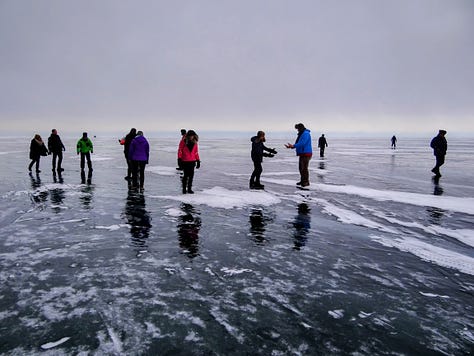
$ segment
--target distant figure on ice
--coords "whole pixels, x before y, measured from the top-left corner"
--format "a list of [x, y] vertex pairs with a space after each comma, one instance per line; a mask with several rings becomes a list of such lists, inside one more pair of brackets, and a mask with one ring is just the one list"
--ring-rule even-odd
[[185, 144], [186, 133], [186, 129], [181, 129], [181, 139], [178, 146], [178, 154], [177, 163], [178, 167], [175, 169], [179, 170], [183, 170], [181, 158], [180, 160], [179, 156], [180, 158], [180, 153], [182, 150]]
[[129, 154], [129, 158], [132, 164], [132, 187], [137, 189], [138, 185], [138, 180], [140, 190], [144, 190], [145, 171], [145, 167], [149, 160], [149, 143], [143, 135], [143, 131], [138, 131], [136, 137], [132, 141], [130, 145]]
[[31, 141], [30, 146], [29, 159], [30, 157], [31, 161], [27, 169], [31, 172], [33, 165], [36, 165], [36, 173], [40, 173], [41, 172], [39, 168], [40, 160], [41, 156], [47, 156], [48, 154], [48, 150], [45, 145], [40, 135], [36, 133], [34, 137]]
[[124, 155], [126, 160], [127, 166], [127, 176], [124, 177], [124, 179], [130, 182], [131, 181], [132, 173], [132, 163], [129, 157], [129, 151], [132, 140], [136, 137], [137, 133], [137, 131], [135, 128], [131, 128], [130, 132], [121, 140], [120, 139], [120, 143], [124, 145]]
[[311, 139], [310, 130], [306, 129], [302, 123], [297, 123], [294, 128], [298, 130], [297, 138], [294, 144], [287, 143], [285, 146], [287, 148], [296, 149], [296, 153], [299, 158], [299, 163], [300, 181], [295, 184], [302, 186], [303, 187], [309, 186], [309, 172], [308, 168], [312, 155], [312, 144]]
[[49, 154], [52, 154], [52, 170], [54, 174], [56, 170], [56, 160], [57, 162], [57, 171], [60, 176], [63, 170], [64, 171], [62, 167], [63, 153], [61, 152], [65, 151], [65, 147], [62, 142], [60, 138], [56, 129], [52, 129], [52, 133], [48, 139], [48, 146]]
[[396, 149], [396, 145], [397, 139], [395, 135], [393, 135], [391, 139], [391, 147], [392, 149]]
[[77, 145], [77, 155], [81, 154], [81, 159], [80, 163], [81, 171], [84, 171], [85, 165], [85, 160], [87, 159], [88, 168], [91, 173], [93, 171], [92, 167], [91, 158], [91, 153], [93, 153], [93, 146], [92, 142], [88, 137], [88, 136], [87, 132], [83, 132], [83, 137], [78, 140]]
[[445, 137], [447, 132], [444, 130], [439, 130], [438, 135], [434, 137], [431, 141], [430, 146], [433, 150], [436, 158], [436, 163], [435, 167], [431, 170], [437, 177], [441, 177], [439, 168], [443, 165], [445, 161], [445, 157], [447, 150], [447, 141]]
[[[253, 136], [251, 139], [252, 144], [251, 155], [252, 160], [254, 165], [254, 169], [250, 178], [249, 189], [264, 189], [264, 185], [260, 184], [260, 177], [263, 170], [262, 165], [263, 157], [273, 157], [278, 152], [274, 149], [268, 148], [264, 145], [265, 140], [265, 133], [262, 131], [258, 131], [256, 136]], [[270, 152], [266, 154], [264, 151]]]
[[189, 193], [190, 194], [194, 194], [192, 188], [194, 173], [195, 168], [200, 169], [200, 160], [198, 146], [198, 136], [194, 130], [187, 131], [184, 143], [182, 150], [178, 152], [178, 159], [181, 160], [181, 164], [183, 169], [182, 188], [183, 194]]
[[328, 147], [327, 141], [324, 135], [325, 134], [322, 134], [318, 141], [318, 146], [320, 149], [320, 157], [324, 157], [324, 152], [326, 147]]

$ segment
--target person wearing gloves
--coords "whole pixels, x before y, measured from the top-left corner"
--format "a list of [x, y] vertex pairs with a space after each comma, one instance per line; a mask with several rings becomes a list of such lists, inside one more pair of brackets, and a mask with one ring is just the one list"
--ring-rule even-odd
[[132, 164], [132, 187], [137, 188], [138, 186], [138, 180], [140, 190], [144, 190], [145, 171], [145, 167], [149, 160], [149, 144], [147, 140], [143, 135], [143, 131], [138, 131], [136, 137], [132, 141], [130, 145], [129, 152], [129, 158]]
[[287, 143], [285, 146], [287, 148], [296, 149], [296, 153], [299, 158], [299, 163], [300, 181], [295, 184], [302, 186], [303, 187], [309, 186], [309, 162], [312, 157], [312, 143], [311, 139], [310, 130], [306, 129], [302, 123], [297, 123], [294, 128], [298, 130], [297, 138], [294, 144]]
[[199, 138], [195, 131], [189, 129], [186, 134], [184, 144], [182, 148], [178, 152], [178, 159], [180, 160], [183, 171], [182, 186], [182, 190], [183, 194], [189, 193], [190, 194], [194, 194], [192, 187], [194, 175], [194, 168], [200, 169], [200, 162], [198, 146], [198, 140]]
[[264, 185], [260, 184], [260, 177], [263, 170], [262, 165], [263, 157], [273, 157], [278, 152], [274, 149], [272, 149], [265, 146], [264, 143], [266, 140], [264, 131], [258, 131], [256, 136], [253, 136], [251, 139], [252, 144], [251, 157], [254, 165], [254, 169], [251, 175], [249, 185], [249, 189], [264, 189]]
[[81, 154], [81, 159], [80, 163], [81, 171], [84, 171], [85, 165], [85, 161], [87, 158], [87, 166], [88, 164], [89, 173], [93, 171], [92, 167], [91, 158], [91, 153], [93, 153], [93, 146], [92, 142], [88, 137], [88, 136], [87, 132], [83, 132], [83, 137], [78, 140], [77, 145], [77, 155]]

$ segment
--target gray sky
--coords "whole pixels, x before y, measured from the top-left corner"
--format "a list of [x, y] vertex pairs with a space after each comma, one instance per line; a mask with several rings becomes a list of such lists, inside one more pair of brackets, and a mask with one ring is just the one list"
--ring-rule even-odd
[[318, 132], [375, 131], [401, 133], [431, 133], [442, 127], [451, 132], [474, 132], [474, 1], [442, 0], [347, 1], [215, 0], [176, 1], [32, 0], [0, 0], [0, 120], [2, 129], [48, 132], [54, 126], [61, 132], [90, 131], [128, 131], [131, 126], [148, 131], [176, 130], [183, 127], [199, 130], [292, 131], [295, 122], [303, 122], [309, 128]]

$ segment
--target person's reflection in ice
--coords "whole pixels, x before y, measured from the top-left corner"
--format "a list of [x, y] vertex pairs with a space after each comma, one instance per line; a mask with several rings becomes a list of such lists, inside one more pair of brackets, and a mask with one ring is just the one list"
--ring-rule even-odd
[[201, 220], [198, 211], [197, 213], [192, 205], [183, 203], [181, 206], [181, 209], [184, 213], [179, 219], [177, 226], [179, 245], [183, 250], [183, 252], [191, 259], [199, 255], [199, 233], [201, 226]]
[[300, 203], [298, 206], [298, 213], [295, 217], [293, 224], [294, 229], [295, 229], [293, 237], [294, 241], [294, 249], [299, 250], [305, 246], [307, 240], [307, 236], [311, 227], [311, 221], [310, 210], [309, 206], [305, 203]]
[[38, 203], [42, 203], [46, 201], [48, 197], [48, 190], [43, 190], [42, 192], [40, 188], [41, 186], [41, 181], [39, 173], [34, 174], [30, 171], [29, 176], [30, 176], [32, 189], [34, 190], [32, 194], [31, 195], [33, 202]]
[[63, 184], [64, 182], [61, 172], [60, 171], [57, 175], [56, 171], [53, 171], [53, 179], [54, 183], [59, 183]]
[[[89, 185], [92, 184], [92, 170], [88, 170], [87, 180], [87, 184]], [[84, 170], [81, 170], [81, 184], [86, 184], [86, 175]]]
[[326, 166], [325, 168], [325, 163], [322, 159], [319, 163], [319, 169], [324, 170], [325, 170]]
[[268, 217], [264, 216], [264, 213], [262, 209], [255, 209], [257, 208], [251, 210], [249, 217], [250, 227], [250, 234], [253, 238], [257, 245], [263, 245], [268, 241], [265, 237], [266, 225], [273, 220]]
[[65, 193], [63, 189], [61, 188], [55, 188], [50, 191], [51, 208], [55, 213], [59, 213], [61, 210], [61, 206], [65, 197]]
[[434, 187], [434, 191], [433, 194], [436, 195], [442, 195], [444, 191], [441, 185], [439, 184], [440, 178], [439, 176], [434, 176], [432, 179]]
[[323, 157], [322, 159], [321, 157], [321, 161], [319, 163], [319, 171], [316, 172], [316, 175], [320, 182], [324, 183], [325, 174], [324, 170], [326, 169], [326, 164]]
[[124, 216], [130, 226], [130, 231], [132, 243], [133, 246], [142, 247], [147, 247], [147, 240], [150, 234], [150, 230], [152, 226], [151, 221], [152, 220], [146, 208], [145, 196], [134, 191], [129, 191], [128, 194], [124, 211]]
[[[428, 206], [427, 211], [429, 214], [431, 223], [438, 225], [442, 224], [441, 223], [441, 220], [444, 215], [445, 211], [442, 209], [435, 207], [429, 207]], [[440, 177], [436, 176], [432, 178], [434, 188], [433, 195], [441, 196], [444, 192], [442, 187], [439, 183]]]
[[84, 207], [84, 208], [88, 210], [93, 208], [92, 204], [93, 196], [93, 191], [94, 189], [92, 185], [87, 185], [82, 187], [81, 192], [82, 193], [79, 198], [82, 203]]

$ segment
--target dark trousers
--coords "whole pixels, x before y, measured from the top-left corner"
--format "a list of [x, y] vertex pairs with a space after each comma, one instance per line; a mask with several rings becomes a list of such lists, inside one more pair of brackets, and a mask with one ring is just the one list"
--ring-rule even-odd
[[34, 164], [36, 164], [36, 170], [38, 173], [39, 169], [40, 157], [38, 157], [33, 159], [32, 159], [31, 163], [30, 163], [28, 168], [29, 168], [30, 172]]
[[62, 166], [61, 168], [63, 158], [63, 154], [62, 151], [57, 151], [59, 152], [53, 152], [52, 155], [52, 169], [53, 171], [56, 170], [56, 160], [57, 162], [57, 171], [60, 172], [61, 172]]
[[445, 155], [436, 155], [436, 164], [434, 168], [433, 169], [434, 172], [439, 173], [439, 169], [445, 162]]
[[126, 153], [124, 153], [126, 159], [127, 165], [127, 178], [131, 178], [132, 176], [132, 169], [133, 163], [132, 165], [132, 160], [129, 159]]
[[309, 185], [309, 169], [308, 171], [309, 164], [310, 159], [311, 161], [311, 156], [299, 156], [299, 169], [301, 180], [301, 185]]
[[84, 170], [85, 166], [85, 160], [87, 160], [88, 169], [91, 170], [92, 170], [92, 165], [91, 161], [90, 152], [84, 153], [81, 152], [81, 157], [80, 166], [81, 170]]
[[320, 157], [324, 157], [324, 155], [325, 147], [320, 147]]
[[144, 188], [145, 172], [146, 161], [131, 161], [132, 169], [132, 186], [137, 187], [139, 181], [140, 187], [140, 188]]
[[253, 161], [254, 167], [254, 169], [251, 175], [250, 182], [250, 186], [259, 185], [260, 185], [260, 178], [262, 171], [263, 173], [262, 163], [257, 161]]
[[193, 180], [194, 176], [194, 172], [196, 163], [195, 161], [188, 162], [184, 161], [186, 162], [182, 162], [183, 174], [182, 182], [183, 192], [187, 189], [188, 191], [192, 189]]

